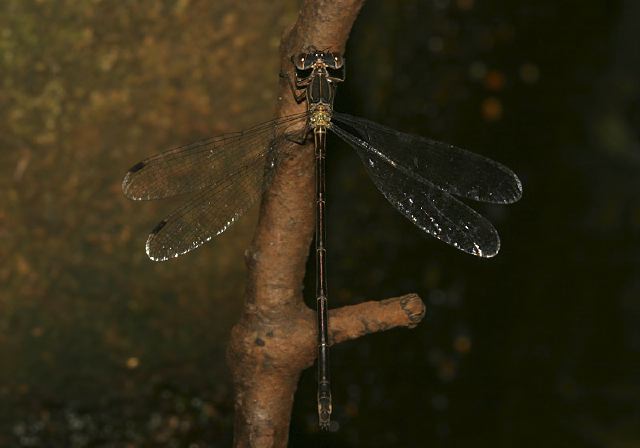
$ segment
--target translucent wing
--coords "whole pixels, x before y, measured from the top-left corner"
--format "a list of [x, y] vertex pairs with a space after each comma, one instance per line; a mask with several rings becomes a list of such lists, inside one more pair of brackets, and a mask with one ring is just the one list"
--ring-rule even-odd
[[499, 163], [469, 151], [447, 144], [414, 135], [403, 133], [370, 121], [345, 114], [334, 112], [332, 118], [333, 124], [375, 148], [384, 148], [384, 154], [415, 176], [428, 181], [440, 190], [462, 197], [484, 202], [497, 203], [512, 203], [520, 199], [522, 192], [522, 185], [518, 178], [510, 169]]
[[[407, 169], [385, 155], [375, 146], [355, 135], [351, 134], [333, 123], [330, 128], [340, 137], [352, 146], [359, 155], [375, 185], [395, 208], [422, 230], [463, 251], [481, 257], [491, 257], [498, 253], [500, 245], [499, 236], [491, 223], [472, 209], [426, 179]], [[387, 140], [387, 144], [394, 143]], [[385, 146], [385, 153], [389, 148]]]
[[303, 113], [280, 118], [258, 125], [245, 131], [226, 134], [169, 150], [146, 159], [136, 164], [127, 172], [122, 183], [123, 192], [128, 198], [136, 200], [150, 200], [170, 197], [199, 190], [217, 182], [231, 172], [250, 163], [257, 158], [263, 157], [271, 141], [285, 132], [295, 129], [301, 129], [301, 124], [305, 122], [307, 114]]
[[266, 149], [258, 152], [254, 158], [235, 170], [227, 173], [217, 181], [203, 189], [190, 198], [188, 202], [156, 226], [150, 234], [146, 244], [147, 255], [153, 260], [162, 261], [179, 256], [198, 247], [226, 230], [258, 199], [263, 191], [269, 184], [278, 162], [278, 148], [288, 136], [283, 135], [270, 142]]

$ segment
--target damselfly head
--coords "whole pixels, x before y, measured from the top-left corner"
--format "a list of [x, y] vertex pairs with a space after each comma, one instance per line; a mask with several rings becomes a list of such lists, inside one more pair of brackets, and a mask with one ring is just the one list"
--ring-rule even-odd
[[340, 69], [344, 64], [344, 59], [341, 55], [327, 51], [317, 50], [313, 47], [307, 51], [294, 56], [292, 59], [297, 70], [307, 70], [318, 67], [325, 67], [331, 69]]

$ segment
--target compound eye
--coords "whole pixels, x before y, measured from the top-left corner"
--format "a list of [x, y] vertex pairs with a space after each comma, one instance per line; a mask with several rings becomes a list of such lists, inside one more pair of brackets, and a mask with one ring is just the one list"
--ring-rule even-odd
[[334, 69], [338, 69], [341, 68], [344, 62], [342, 56], [341, 56], [337, 54], [329, 53], [325, 53], [323, 58], [323, 62], [325, 63], [327, 67]]
[[306, 68], [305, 66], [306, 56], [305, 54], [299, 54], [293, 57], [293, 62], [296, 68], [302, 70]]
[[306, 69], [310, 69], [314, 64], [316, 60], [312, 55], [308, 55], [305, 57], [304, 64], [304, 68]]

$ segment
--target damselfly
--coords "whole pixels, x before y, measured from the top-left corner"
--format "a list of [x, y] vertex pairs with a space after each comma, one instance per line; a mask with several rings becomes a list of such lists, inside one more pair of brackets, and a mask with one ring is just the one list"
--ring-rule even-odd
[[162, 261], [177, 257], [194, 249], [226, 230], [257, 200], [268, 186], [290, 142], [302, 142], [313, 133], [316, 158], [316, 289], [318, 336], [318, 410], [320, 427], [328, 428], [332, 409], [329, 376], [326, 260], [325, 235], [325, 166], [326, 132], [330, 130], [355, 149], [375, 185], [396, 209], [423, 231], [467, 253], [482, 257], [491, 257], [497, 254], [500, 245], [498, 234], [490, 222], [454, 196], [485, 202], [502, 204], [513, 203], [521, 197], [522, 187], [518, 177], [507, 167], [489, 159], [457, 147], [418, 136], [403, 133], [367, 120], [334, 111], [333, 105], [337, 84], [344, 81], [345, 63], [342, 55], [311, 48], [292, 58], [296, 78], [290, 82], [296, 101], [307, 101], [307, 112], [274, 119], [243, 132], [222, 135], [170, 150], [142, 161], [132, 167], [123, 179], [123, 191], [127, 197], [137, 200], [159, 199], [192, 192], [190, 199], [153, 229], [146, 243], [146, 251], [151, 260]]

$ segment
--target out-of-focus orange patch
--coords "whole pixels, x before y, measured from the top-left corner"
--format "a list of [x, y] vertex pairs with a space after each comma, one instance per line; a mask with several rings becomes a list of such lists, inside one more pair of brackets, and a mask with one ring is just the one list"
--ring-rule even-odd
[[126, 364], [127, 368], [132, 369], [133, 369], [137, 368], [140, 364], [139, 358], [135, 357], [131, 357], [126, 360]]
[[16, 268], [17, 272], [21, 275], [25, 275], [30, 274], [32, 270], [30, 264], [27, 259], [26, 259], [20, 255], [19, 254], [16, 258]]
[[454, 349], [459, 353], [464, 354], [468, 353], [471, 349], [471, 341], [469, 337], [468, 336], [460, 335], [455, 338], [453, 344]]
[[503, 112], [503, 108], [502, 104], [500, 100], [494, 97], [487, 97], [482, 103], [481, 107], [481, 111], [483, 118], [487, 121], [492, 122], [499, 121], [502, 117]]
[[503, 73], [496, 70], [490, 70], [485, 77], [484, 83], [486, 88], [491, 91], [501, 91], [504, 87], [506, 79]]
[[458, 9], [462, 10], [463, 11], [468, 11], [474, 8], [475, 0], [457, 0], [456, 4], [457, 4]]
[[453, 360], [449, 359], [445, 359], [438, 365], [438, 372], [441, 379], [445, 381], [449, 381], [454, 379], [457, 373], [456, 365]]

